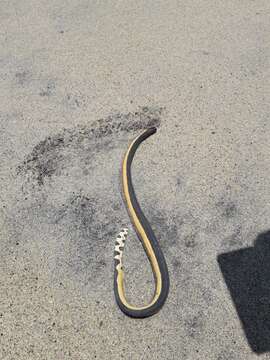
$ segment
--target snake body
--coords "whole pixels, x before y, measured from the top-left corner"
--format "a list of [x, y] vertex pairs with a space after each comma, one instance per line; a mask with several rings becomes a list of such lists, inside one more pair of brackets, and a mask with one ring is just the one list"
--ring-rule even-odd
[[131, 165], [136, 151], [141, 143], [156, 132], [156, 127], [147, 129], [137, 137], [136, 137], [129, 147], [125, 155], [122, 166], [122, 178], [123, 192], [128, 212], [137, 234], [144, 247], [146, 253], [151, 264], [155, 280], [155, 293], [150, 303], [146, 306], [138, 307], [129, 304], [125, 297], [124, 286], [124, 275], [122, 261], [123, 250], [127, 234], [127, 229], [123, 229], [117, 237], [115, 249], [115, 263], [114, 290], [117, 303], [120, 309], [128, 316], [136, 318], [143, 318], [148, 317], [158, 312], [165, 302], [168, 295], [169, 287], [169, 278], [168, 271], [165, 259], [154, 233], [141, 208], [136, 197], [132, 182], [131, 173]]

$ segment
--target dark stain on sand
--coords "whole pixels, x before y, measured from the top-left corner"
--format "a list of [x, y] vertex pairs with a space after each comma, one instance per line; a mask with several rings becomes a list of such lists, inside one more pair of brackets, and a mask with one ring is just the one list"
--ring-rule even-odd
[[74, 128], [64, 129], [57, 134], [53, 134], [40, 141], [26, 157], [22, 164], [17, 167], [17, 173], [20, 174], [30, 175], [31, 181], [38, 184], [40, 186], [44, 185], [45, 180], [49, 180], [52, 176], [60, 174], [62, 170], [69, 166], [70, 158], [75, 154], [83, 163], [90, 155], [92, 156], [101, 151], [107, 151], [114, 146], [113, 139], [122, 138], [125, 134], [134, 133], [140, 130], [153, 126], [159, 127], [161, 120], [162, 108], [156, 107], [152, 108], [148, 107], [141, 107], [137, 112], [127, 114], [119, 113], [97, 120], [90, 126], [78, 126]]

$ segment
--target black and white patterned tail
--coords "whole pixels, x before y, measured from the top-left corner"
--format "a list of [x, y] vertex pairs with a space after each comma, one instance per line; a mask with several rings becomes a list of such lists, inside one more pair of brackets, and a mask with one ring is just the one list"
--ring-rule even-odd
[[120, 232], [116, 239], [115, 250], [114, 248], [115, 254], [114, 259], [118, 260], [118, 264], [116, 265], [116, 269], [118, 270], [122, 269], [123, 264], [122, 263], [123, 250], [128, 233], [128, 229], [127, 228], [123, 228]]

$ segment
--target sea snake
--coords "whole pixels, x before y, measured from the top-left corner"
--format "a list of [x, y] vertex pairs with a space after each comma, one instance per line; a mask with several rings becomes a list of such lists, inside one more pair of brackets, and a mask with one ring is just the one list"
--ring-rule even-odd
[[138, 318], [144, 318], [153, 315], [159, 311], [165, 302], [168, 295], [169, 287], [169, 278], [168, 271], [165, 259], [154, 233], [149, 223], [143, 213], [136, 197], [132, 182], [131, 173], [131, 166], [136, 150], [143, 141], [156, 132], [156, 127], [147, 128], [143, 133], [136, 137], [129, 147], [125, 155], [122, 165], [122, 180], [123, 192], [127, 209], [131, 220], [136, 231], [137, 235], [142, 243], [152, 267], [153, 274], [155, 279], [155, 293], [150, 303], [146, 306], [138, 307], [129, 304], [125, 296], [124, 287], [124, 276], [122, 260], [123, 250], [128, 231], [126, 228], [121, 231], [116, 240], [114, 260], [115, 258], [114, 290], [117, 303], [122, 312], [131, 317]]

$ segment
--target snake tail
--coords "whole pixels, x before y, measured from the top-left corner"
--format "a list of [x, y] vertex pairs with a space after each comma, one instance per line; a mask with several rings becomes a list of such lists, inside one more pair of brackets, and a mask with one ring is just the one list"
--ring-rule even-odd
[[124, 273], [122, 261], [123, 250], [127, 234], [127, 229], [123, 229], [117, 237], [115, 249], [115, 264], [114, 287], [115, 297], [118, 305], [122, 312], [131, 317], [138, 318], [143, 318], [151, 316], [158, 312], [164, 304], [168, 295], [169, 289], [169, 275], [165, 259], [161, 249], [153, 231], [140, 206], [136, 197], [132, 182], [131, 169], [132, 161], [138, 148], [141, 143], [156, 132], [156, 128], [153, 127], [146, 130], [133, 140], [126, 153], [122, 165], [122, 182], [124, 198], [129, 215], [135, 229], [138, 237], [142, 243], [151, 265], [155, 281], [155, 292], [152, 299], [148, 305], [139, 307], [131, 305], [126, 298], [124, 288]]

